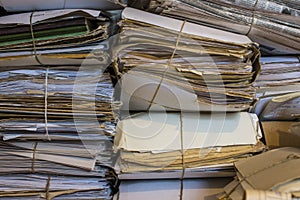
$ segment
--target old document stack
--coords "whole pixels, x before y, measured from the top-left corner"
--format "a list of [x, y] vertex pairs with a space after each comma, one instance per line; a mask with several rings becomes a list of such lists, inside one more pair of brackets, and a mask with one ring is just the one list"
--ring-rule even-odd
[[179, 19], [186, 19], [191, 22], [249, 36], [250, 39], [260, 44], [262, 51], [267, 54], [299, 54], [300, 52], [299, 45], [296, 44], [300, 42], [299, 38], [300, 34], [300, 21], [299, 17], [300, 13], [300, 6], [299, 1], [289, 0], [204, 0], [151, 0], [137, 1], [129, 0], [129, 5], [166, 16], [173, 17]]
[[2, 140], [0, 144], [0, 197], [8, 199], [111, 199], [117, 189], [118, 179], [113, 169], [113, 137], [115, 132], [116, 116], [114, 110], [117, 106], [113, 101], [113, 88], [110, 76], [106, 71], [104, 67], [107, 60], [107, 50], [108, 46], [100, 43], [111, 35], [111, 25], [108, 19], [101, 11], [74, 9], [65, 9], [25, 13], [0, 17], [1, 28], [0, 45], [1, 56], [0, 61], [1, 68], [0, 73], [1, 80], [0, 85], [0, 135]]
[[259, 140], [261, 136], [257, 116], [246, 112], [253, 102], [256, 90], [251, 86], [260, 70], [259, 59], [259, 52], [256, 44], [244, 36], [149, 13], [131, 8], [125, 8], [122, 14], [120, 44], [117, 61], [114, 68], [119, 76], [120, 98], [123, 103], [123, 113], [135, 111], [135, 115], [124, 115], [118, 125], [115, 140], [115, 148], [120, 150], [120, 157], [118, 164], [121, 179], [181, 178], [185, 177], [218, 176], [232, 176], [232, 162], [263, 151], [265, 147]]

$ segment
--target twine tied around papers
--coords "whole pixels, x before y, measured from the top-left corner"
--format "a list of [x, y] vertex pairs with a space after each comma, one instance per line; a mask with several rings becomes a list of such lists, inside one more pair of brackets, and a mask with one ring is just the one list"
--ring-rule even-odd
[[32, 39], [33, 47], [33, 48], [35, 59], [40, 65], [45, 66], [39, 59], [37, 55], [36, 48], [36, 44], [34, 34], [32, 20], [34, 12], [32, 12], [30, 16], [30, 30]]
[[31, 173], [35, 173], [35, 165], [36, 155], [36, 151], [38, 143], [39, 142], [35, 142], [33, 150], [32, 160], [31, 169]]
[[238, 182], [229, 192], [230, 193], [223, 194], [225, 195], [220, 198], [224, 199], [225, 197], [225, 199], [230, 197], [230, 196], [235, 190], [242, 182], [247, 181], [248, 178], [258, 173], [271, 168], [284, 163], [291, 161], [291, 160], [300, 159], [300, 156], [295, 154], [291, 154], [287, 155], [287, 156], [285, 160], [282, 160], [272, 164], [272, 165], [267, 166], [264, 168], [257, 170], [250, 174], [244, 177], [240, 180]]
[[46, 193], [46, 200], [51, 200], [52, 199], [49, 194], [50, 192], [50, 182], [51, 178], [49, 174], [48, 177], [48, 179], [47, 180], [45, 189]]
[[180, 179], [180, 200], [184, 199], [183, 198], [183, 190], [184, 178], [186, 166], [185, 165], [184, 149], [183, 138], [183, 124], [182, 113], [180, 113], [180, 138], [181, 136], [180, 140], [181, 150], [180, 148], [181, 152], [181, 157], [182, 171]]
[[[158, 85], [151, 100], [149, 105], [147, 109], [147, 111], [149, 111], [157, 95], [165, 76], [166, 76], [167, 72], [169, 69], [176, 52], [179, 45], [179, 43], [183, 30], [184, 27], [186, 23], [186, 20], [184, 20], [178, 33], [174, 49], [169, 60], [168, 60], [166, 69], [165, 69]], [[180, 200], [184, 199], [183, 198], [183, 181], [185, 174], [185, 167], [186, 169], [185, 162], [184, 153], [183, 134], [183, 129], [182, 124], [183, 126], [182, 117], [182, 113], [180, 113], [180, 142], [181, 157], [182, 171], [180, 179]]]
[[178, 33], [174, 49], [170, 58], [167, 63], [167, 66], [163, 73], [162, 78], [161, 78], [159, 83], [155, 91], [153, 96], [147, 109], [147, 111], [149, 111], [157, 95], [163, 81], [165, 76], [166, 76], [167, 72], [168, 71], [174, 57], [177, 49], [179, 45], [179, 43], [182, 33], [184, 27], [186, 22], [186, 20], [184, 20], [182, 24], [179, 32]]
[[48, 113], [48, 75], [49, 67], [44, 65], [39, 59], [37, 55], [36, 47], [36, 43], [34, 35], [32, 20], [34, 12], [32, 12], [30, 16], [30, 29], [32, 40], [34, 55], [36, 61], [41, 65], [45, 67], [46, 67], [45, 79], [44, 86], [44, 112], [45, 130], [45, 134], [48, 140], [51, 140], [49, 136], [48, 127], [48, 117], [47, 119]]
[[[36, 154], [38, 142], [35, 142], [33, 150], [32, 164], [31, 167], [31, 173], [35, 173], [35, 166]], [[51, 178], [49, 174], [48, 176], [45, 188], [46, 200], [51, 200], [52, 198], [50, 196], [50, 180]]]
[[66, 0], [64, 0], [63, 7], [64, 10], [66, 5]]
[[48, 67], [46, 68], [45, 81], [44, 86], [45, 90], [44, 95], [44, 112], [45, 128], [46, 135], [49, 141], [50, 140], [51, 140], [49, 136], [48, 127], [48, 121], [47, 116], [48, 104], [47, 100], [48, 102]]
[[256, 0], [255, 4], [254, 5], [254, 9], [252, 13], [251, 23], [247, 33], [246, 34], [247, 37], [250, 33], [252, 29], [254, 23], [256, 12], [257, 7], [258, 3], [259, 0]]

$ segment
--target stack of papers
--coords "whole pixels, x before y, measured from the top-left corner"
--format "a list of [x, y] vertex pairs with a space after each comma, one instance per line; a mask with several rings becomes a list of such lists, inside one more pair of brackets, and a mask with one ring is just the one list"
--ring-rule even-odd
[[[112, 33], [113, 27], [109, 21], [108, 17], [104, 16], [101, 11], [91, 10], [69, 9], [63, 10], [55, 10], [31, 12], [4, 16], [0, 18], [0, 53], [1, 51], [0, 62], [1, 66], [45, 65], [56, 65], [60, 64], [69, 65], [76, 64], [80, 65], [84, 59], [87, 64], [97, 64], [107, 62], [108, 45], [98, 43], [108, 38]], [[98, 49], [92, 53], [92, 49]]]
[[[28, 141], [24, 142], [18, 141], [0, 142], [0, 183], [1, 187], [0, 197], [12, 199], [26, 199], [45, 198], [46, 192], [51, 199], [57, 196], [57, 199], [73, 199], [77, 198], [90, 199], [110, 199], [117, 189], [118, 179], [113, 169], [108, 165], [111, 165], [111, 160], [112, 152], [108, 150], [101, 141], [95, 141], [87, 143], [58, 141], [46, 142], [38, 142]], [[48, 176], [50, 179], [50, 187], [47, 189]]]
[[[164, 109], [176, 111], [182, 110], [195, 111], [239, 111], [248, 109], [254, 100], [255, 91], [252, 84], [260, 70], [259, 59], [259, 52], [257, 46], [248, 37], [195, 24], [153, 14], [130, 8], [126, 8], [122, 14], [123, 21], [120, 36], [120, 45], [118, 53], [118, 59], [119, 63], [118, 67], [115, 71], [123, 73], [119, 81], [121, 89], [121, 101], [125, 103], [123, 109], [147, 110], [154, 105], [158, 105]], [[174, 99], [174, 101], [169, 101], [169, 99]]]
[[116, 118], [113, 107], [117, 106], [113, 101], [113, 88], [109, 74], [102, 71], [93, 66], [84, 66], [84, 71], [78, 66], [55, 66], [47, 68], [43, 67], [27, 66], [25, 67], [9, 67], [3, 68], [0, 72], [1, 81], [0, 82], [0, 135], [7, 139], [19, 138], [36, 139], [59, 139], [68, 140], [89, 139], [98, 139], [102, 140], [104, 135], [114, 135]]
[[154, 178], [153, 174], [158, 173], [161, 179], [164, 171], [173, 173], [173, 178], [180, 178], [186, 169], [188, 177], [199, 176], [200, 172], [206, 176], [210, 174], [214, 176], [222, 176], [222, 173], [218, 175], [216, 171], [228, 170], [228, 167], [232, 167], [232, 163], [238, 160], [251, 156], [264, 150], [265, 146], [258, 140], [261, 136], [256, 115], [244, 112], [232, 113], [199, 114], [195, 113], [157, 113], [151, 112], [136, 115], [118, 122], [117, 133], [115, 139], [115, 148], [120, 150], [120, 158], [118, 165], [121, 173], [120, 178]]
[[63, 199], [67, 200], [80, 199], [111, 199], [116, 190], [118, 179], [112, 167], [114, 163], [113, 142], [117, 118], [115, 113], [119, 104], [113, 100], [114, 88], [109, 74], [106, 70], [109, 52], [108, 42], [101, 43], [112, 34], [113, 26], [108, 18], [101, 11], [74, 9], [65, 9], [34, 12], [5, 16], [0, 18], [0, 67], [0, 137], [2, 141], [0, 145], [0, 198], [11, 199]]
[[261, 57], [261, 72], [254, 84], [258, 91], [256, 92], [259, 94], [265, 91], [272, 91], [272, 87], [273, 89], [278, 91], [281, 87], [292, 88], [289, 86], [295, 86], [300, 84], [300, 62], [298, 57], [294, 56], [278, 56], [274, 57]]
[[104, 177], [107, 170], [106, 166], [108, 167], [113, 165], [112, 147], [110, 137], [105, 141], [100, 141], [96, 140], [92, 141], [67, 141], [53, 141], [49, 142], [43, 141], [8, 141], [0, 143], [0, 173], [4, 174], [13, 173], [44, 173], [48, 174], [71, 175], [84, 176], [86, 175], [100, 177]]
[[300, 150], [297, 148], [288, 147], [284, 148], [273, 150], [263, 154], [235, 163], [235, 167], [237, 172], [237, 176], [234, 181], [229, 184], [224, 188], [225, 192], [219, 199], [249, 200], [252, 199], [266, 199], [264, 200], [273, 199], [287, 200], [298, 199], [300, 196], [299, 184], [300, 172], [299, 168], [300, 160]]
[[0, 176], [0, 198], [5, 199], [21, 200], [44, 199], [71, 200], [78, 199], [95, 199], [108, 200], [112, 199], [112, 193], [115, 189], [114, 185], [114, 181], [106, 178], [93, 177], [85, 176], [67, 176], [53, 175], [31, 174], [6, 174]]
[[41, 10], [45, 10], [64, 9], [68, 8], [69, 9], [90, 9], [105, 10], [120, 9], [123, 7], [119, 5], [117, 0], [75, 0], [77, 1], [71, 0], [53, 0], [50, 2], [45, 1], [41, 0], [26, 0], [26, 3], [22, 3], [18, 0], [0, 0], [0, 6], [4, 8], [6, 11], [11, 12], [22, 12], [36, 10], [34, 11]]
[[131, 6], [140, 8], [166, 16], [182, 19], [186, 19], [191, 22], [237, 33], [247, 35], [254, 41], [260, 44], [263, 52], [271, 54], [299, 54], [300, 50], [299, 46], [294, 44], [300, 43], [300, 21], [299, 17], [300, 13], [300, 6], [299, 2], [290, 0], [286, 1], [274, 0], [199, 0], [195, 1], [187, 0], [148, 0], [146, 1], [129, 1], [129, 5]]
[[300, 113], [300, 109], [299, 105], [300, 99], [300, 63], [298, 58], [293, 56], [278, 56], [276, 57], [262, 57], [261, 60], [262, 69], [260, 74], [254, 85], [257, 89], [257, 95], [258, 100], [255, 105], [254, 112], [259, 116], [261, 120], [267, 121], [274, 120], [286, 120], [291, 121], [299, 119]]

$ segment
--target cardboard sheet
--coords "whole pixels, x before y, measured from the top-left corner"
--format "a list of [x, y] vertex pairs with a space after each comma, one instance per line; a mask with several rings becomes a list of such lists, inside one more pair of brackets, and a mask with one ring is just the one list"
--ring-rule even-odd
[[251, 114], [245, 112], [235, 113], [215, 113], [211, 114], [187, 113], [182, 113], [182, 115], [173, 113], [159, 113], [151, 112], [148, 114], [140, 114], [131, 118], [123, 120], [118, 123], [115, 144], [117, 148], [133, 151], [142, 151], [161, 152], [181, 149], [181, 131], [182, 129], [183, 143], [183, 149], [202, 148], [209, 147], [253, 144], [257, 143], [258, 134], [256, 129], [256, 125], [251, 117]]
[[267, 122], [262, 122], [262, 126], [264, 134], [266, 141], [266, 145], [270, 147], [270, 148], [289, 147], [287, 146], [294, 147], [300, 147], [300, 131], [299, 133], [300, 127], [300, 123], [298, 122], [286, 121], [265, 121]]

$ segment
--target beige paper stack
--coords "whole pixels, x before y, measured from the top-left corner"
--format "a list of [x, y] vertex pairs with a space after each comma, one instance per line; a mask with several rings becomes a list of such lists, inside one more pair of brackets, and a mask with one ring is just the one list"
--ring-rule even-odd
[[232, 175], [232, 163], [238, 160], [243, 159], [263, 151], [265, 147], [259, 140], [261, 135], [257, 120], [254, 115], [245, 112], [231, 113], [216, 113], [212, 114], [196, 113], [141, 113], [119, 122], [117, 128], [117, 133], [115, 139], [115, 148], [120, 150], [120, 159], [118, 164], [121, 172], [120, 178], [127, 179], [140, 178], [151, 179], [157, 177], [179, 178], [182, 174], [183, 177], [207, 177], [228, 176]]
[[260, 70], [259, 59], [260, 54], [257, 45], [251, 41], [248, 37], [236, 34], [157, 15], [130, 8], [126, 8], [122, 13], [123, 19], [121, 23], [120, 44], [117, 50], [118, 62], [115, 67], [116, 75], [120, 76], [119, 82], [121, 89], [121, 99], [124, 103], [123, 109], [145, 111], [155, 104], [166, 110], [175, 111], [218, 111], [227, 112], [246, 110], [251, 106], [254, 100], [255, 90], [252, 86]]
[[269, 54], [275, 54], [279, 55], [284, 54], [299, 54], [300, 52], [299, 45], [295, 45], [300, 42], [299, 38], [300, 34], [300, 22], [299, 18], [300, 12], [300, 6], [299, 1], [289, 0], [204, 0], [151, 0], [137, 1], [129, 0], [128, 4], [133, 7], [144, 9], [151, 12], [179, 19], [186, 19], [191, 22], [249, 36], [254, 41], [260, 44], [262, 52]]

